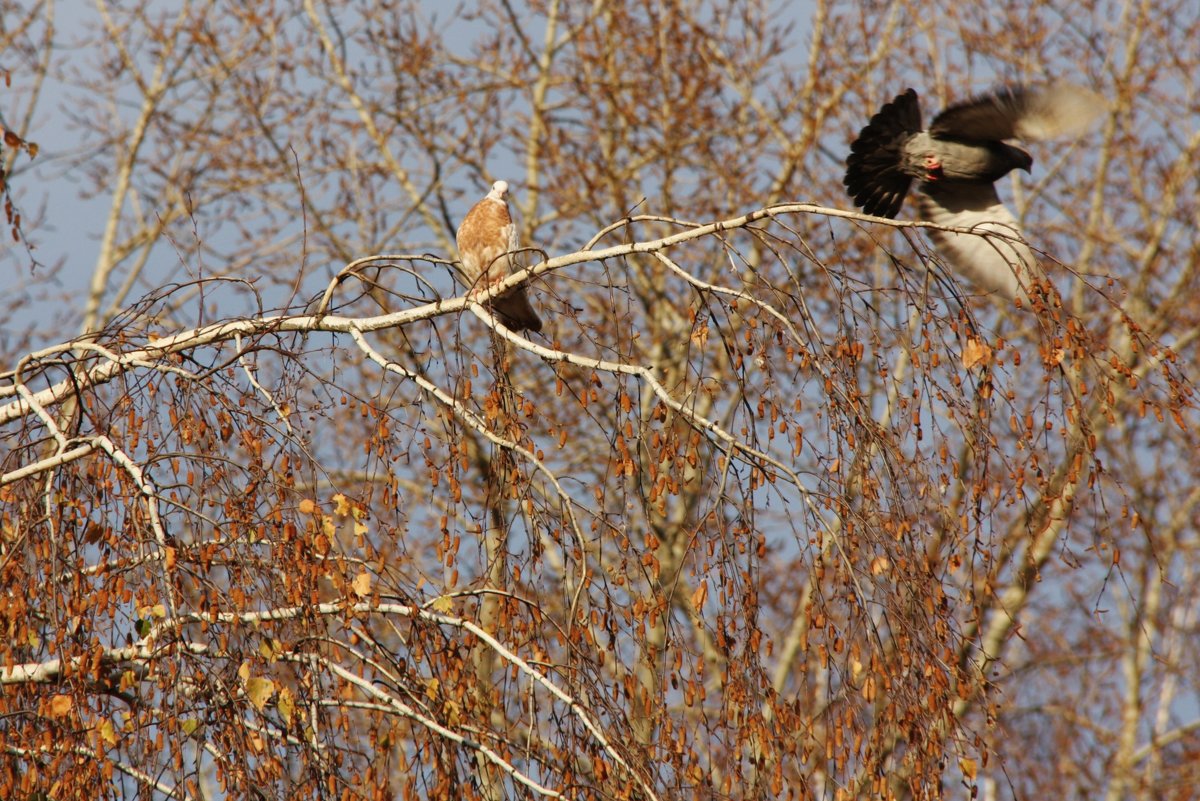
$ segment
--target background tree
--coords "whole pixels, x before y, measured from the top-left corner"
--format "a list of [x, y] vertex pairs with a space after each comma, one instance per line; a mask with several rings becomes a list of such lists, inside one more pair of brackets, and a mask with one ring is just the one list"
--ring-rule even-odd
[[[1189, 2], [1016, 4], [1001, 12], [949, 4], [819, 2], [804, 10], [756, 3], [486, 3], [451, 13], [412, 3], [98, 3], [68, 19], [50, 2], [4, 5], [4, 126], [41, 153], [4, 149], [6, 185], [23, 209], [28, 246], [5, 253], [12, 281], [0, 387], [0, 580], [4, 584], [0, 796], [19, 798], [1094, 798], [1196, 798], [1196, 436], [1190, 367], [1196, 356], [1199, 11]], [[1033, 81], [1065, 75], [1112, 98], [1101, 125], [1078, 143], [1037, 145], [1034, 170], [1001, 186], [1055, 281], [1021, 312], [974, 297], [940, 267], [916, 227], [853, 215], [840, 183], [847, 144], [877, 106], [911, 83], [931, 110], [1002, 81]], [[500, 332], [453, 280], [453, 233], [462, 214], [500, 177], [512, 183], [545, 337]], [[93, 242], [49, 187], [74, 184], [103, 213]]]

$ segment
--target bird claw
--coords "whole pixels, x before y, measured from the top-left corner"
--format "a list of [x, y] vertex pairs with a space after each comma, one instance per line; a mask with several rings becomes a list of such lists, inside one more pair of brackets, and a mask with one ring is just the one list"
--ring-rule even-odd
[[481, 280], [474, 285], [467, 293], [467, 297], [472, 300], [477, 298], [478, 296], [486, 293], [495, 282], [490, 282], [483, 280]]

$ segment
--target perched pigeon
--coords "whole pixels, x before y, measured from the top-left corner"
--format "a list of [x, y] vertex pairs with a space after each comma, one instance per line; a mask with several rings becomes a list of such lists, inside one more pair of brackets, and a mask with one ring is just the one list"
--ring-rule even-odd
[[1029, 172], [1033, 159], [1027, 151], [1001, 141], [1006, 139], [1039, 140], [1082, 133], [1105, 108], [1104, 100], [1093, 91], [1060, 82], [1046, 86], [1005, 88], [947, 108], [935, 117], [928, 130], [923, 130], [917, 94], [910, 88], [882, 107], [852, 144], [844, 184], [853, 201], [868, 214], [895, 218], [914, 177], [920, 181], [919, 215], [921, 219], [941, 225], [1001, 234], [995, 237], [957, 234], [930, 229], [929, 235], [947, 263], [983, 291], [1028, 304], [1025, 288], [1037, 274], [1036, 258], [1022, 239], [1015, 216], [1000, 202], [993, 183], [1016, 167]]
[[[506, 181], [496, 181], [487, 196], [474, 205], [464, 219], [457, 231], [457, 244], [464, 273], [472, 283], [471, 293], [477, 293], [501, 281], [513, 272], [523, 269], [516, 252], [520, 247], [517, 229], [510, 214], [506, 200], [508, 185]], [[493, 312], [505, 326], [516, 331], [528, 329], [539, 333], [543, 324], [529, 302], [524, 285], [519, 285], [490, 300]]]

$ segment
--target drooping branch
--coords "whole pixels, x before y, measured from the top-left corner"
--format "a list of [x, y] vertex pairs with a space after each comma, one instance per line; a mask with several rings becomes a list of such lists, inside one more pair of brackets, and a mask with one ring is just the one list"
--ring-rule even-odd
[[[656, 239], [612, 246], [597, 250], [585, 250], [547, 259], [509, 277], [470, 299], [463, 297], [442, 299], [406, 310], [370, 317], [352, 318], [335, 315], [279, 315], [233, 320], [196, 328], [152, 340], [141, 347], [122, 353], [98, 351], [105, 357], [99, 364], [81, 371], [76, 378], [63, 380], [33, 394], [33, 399], [45, 408], [61, 402], [76, 391], [101, 385], [139, 366], [168, 371], [177, 369], [164, 361], [168, 356], [201, 347], [221, 344], [242, 337], [253, 340], [266, 334], [327, 332], [332, 333], [366, 332], [399, 327], [417, 321], [460, 312], [473, 302], [488, 300], [525, 281], [579, 264], [596, 263], [640, 253], [655, 254], [680, 244], [748, 226], [765, 219], [790, 215], [815, 215], [881, 224], [897, 228], [930, 228], [968, 234], [977, 232], [914, 221], [899, 221], [810, 204], [783, 204], [753, 211], [748, 214], [699, 226], [677, 220], [677, 224], [690, 226], [688, 230]], [[0, 405], [0, 426], [32, 413], [32, 406], [23, 398]], [[82, 344], [76, 340], [41, 349], [28, 355], [23, 363], [31, 364], [44, 358], [70, 352]], [[0, 385], [0, 399], [20, 393], [16, 387], [23, 379], [10, 373], [8, 386]], [[406, 256], [371, 256], [372, 261], [411, 258]]]

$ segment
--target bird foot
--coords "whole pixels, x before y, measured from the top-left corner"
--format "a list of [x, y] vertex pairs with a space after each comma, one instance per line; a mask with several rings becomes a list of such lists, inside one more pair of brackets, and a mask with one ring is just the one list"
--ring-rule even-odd
[[944, 177], [943, 167], [939, 159], [934, 155], [930, 154], [924, 158], [923, 165], [926, 170], [926, 175], [925, 180], [929, 182], [934, 182], [939, 180]]
[[467, 298], [474, 299], [480, 295], [486, 293], [495, 282], [479, 281], [467, 293]]

